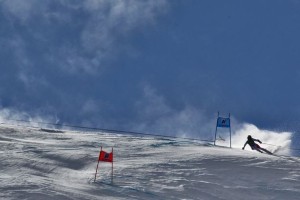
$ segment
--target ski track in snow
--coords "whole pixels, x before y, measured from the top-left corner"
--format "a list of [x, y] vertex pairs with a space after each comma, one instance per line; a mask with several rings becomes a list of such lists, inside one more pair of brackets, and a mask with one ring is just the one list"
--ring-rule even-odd
[[[171, 139], [160, 137], [144, 137], [96, 132], [65, 131], [64, 133], [51, 133], [32, 128], [25, 128], [13, 126], [0, 126], [0, 151], [1, 155], [0, 174], [0, 199], [82, 199], [205, 199], [213, 200], [238, 199], [248, 200], [259, 199], [298, 199], [300, 194], [300, 159], [296, 157], [280, 156], [272, 156], [251, 151], [245, 151], [214, 146], [181, 139]], [[103, 150], [109, 152], [114, 148], [114, 175], [113, 184], [111, 180], [111, 163], [100, 163], [96, 183], [94, 177], [100, 146], [103, 146]]]

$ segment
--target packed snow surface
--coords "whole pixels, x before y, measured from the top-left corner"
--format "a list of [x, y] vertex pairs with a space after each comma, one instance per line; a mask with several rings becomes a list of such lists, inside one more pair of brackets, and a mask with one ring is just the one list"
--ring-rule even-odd
[[[68, 131], [60, 132], [43, 130], [35, 128], [1, 125], [0, 130], [0, 151], [1, 155], [0, 170], [0, 199], [54, 199], [58, 200], [67, 199], [178, 199], [228, 200], [239, 199], [247, 200], [260, 199], [279, 199], [299, 199], [300, 193], [300, 160], [296, 157], [266, 155], [257, 152], [235, 148], [218, 147], [196, 141], [158, 137], [142, 137], [130, 135], [95, 132]], [[99, 152], [101, 145], [104, 151], [110, 152], [112, 147], [114, 151], [113, 180], [111, 178], [112, 167], [111, 163], [100, 162], [97, 178], [94, 183], [95, 171]]]

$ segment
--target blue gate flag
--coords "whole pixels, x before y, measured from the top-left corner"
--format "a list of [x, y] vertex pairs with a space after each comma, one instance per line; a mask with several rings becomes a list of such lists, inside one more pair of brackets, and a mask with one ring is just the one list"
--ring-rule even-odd
[[218, 117], [217, 123], [217, 127], [225, 127], [229, 128], [230, 126], [230, 118], [228, 118]]

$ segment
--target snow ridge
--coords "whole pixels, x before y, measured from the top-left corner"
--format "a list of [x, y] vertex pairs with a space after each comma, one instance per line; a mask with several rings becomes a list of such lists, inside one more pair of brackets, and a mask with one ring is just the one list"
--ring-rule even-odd
[[[0, 133], [1, 170], [0, 179], [0, 199], [140, 199], [207, 199], [211, 200], [230, 199], [297, 199], [300, 194], [300, 181], [299, 158], [286, 156], [272, 156], [251, 151], [244, 151], [235, 148], [215, 147], [211, 145], [194, 141], [173, 138], [153, 137], [145, 137], [99, 132], [82, 132], [68, 131], [60, 132], [50, 131], [46, 132], [36, 128], [24, 128], [9, 126], [0, 126]], [[95, 183], [94, 176], [100, 146], [108, 151], [114, 146], [114, 182], [110, 180], [111, 167], [110, 163], [100, 163], [99, 172]]]

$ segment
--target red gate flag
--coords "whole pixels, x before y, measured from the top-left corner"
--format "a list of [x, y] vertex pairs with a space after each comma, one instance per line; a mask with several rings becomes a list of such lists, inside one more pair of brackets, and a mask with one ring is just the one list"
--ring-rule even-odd
[[98, 161], [111, 162], [113, 162], [113, 152], [109, 153], [106, 152], [101, 150], [99, 156]]
[[98, 161], [96, 169], [94, 182], [96, 181], [96, 177], [98, 169], [99, 162], [101, 161], [105, 162], [109, 162], [112, 164], [111, 179], [112, 183], [113, 181], [113, 147], [111, 153], [108, 153], [104, 151], [102, 151], [102, 146], [99, 154]]

